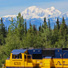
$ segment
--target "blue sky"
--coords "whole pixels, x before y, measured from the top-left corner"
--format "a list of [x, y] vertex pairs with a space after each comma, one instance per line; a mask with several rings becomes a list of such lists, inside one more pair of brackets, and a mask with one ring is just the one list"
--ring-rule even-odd
[[44, 8], [45, 9], [50, 7], [53, 6], [57, 9], [64, 13], [65, 12], [67, 12], [68, 10], [68, 0], [0, 0], [0, 16], [11, 15], [12, 14], [16, 14], [20, 12], [21, 12], [27, 8], [31, 6], [36, 6], [40, 8]]

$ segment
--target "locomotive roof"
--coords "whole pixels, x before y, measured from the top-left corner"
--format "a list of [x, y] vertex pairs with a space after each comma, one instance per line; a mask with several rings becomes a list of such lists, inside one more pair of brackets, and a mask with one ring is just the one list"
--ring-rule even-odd
[[[68, 50], [68, 48], [46, 48], [42, 49], [16, 49], [11, 52], [12, 53], [15, 55], [22, 53], [25, 53], [23, 52], [27, 51], [31, 53], [41, 53], [42, 50]], [[30, 51], [32, 50], [36, 50], [36, 52]], [[40, 50], [40, 52], [37, 52], [37, 50]]]
[[25, 53], [23, 52], [27, 51], [27, 49], [16, 49], [11, 52], [11, 53], [15, 55], [22, 53]]

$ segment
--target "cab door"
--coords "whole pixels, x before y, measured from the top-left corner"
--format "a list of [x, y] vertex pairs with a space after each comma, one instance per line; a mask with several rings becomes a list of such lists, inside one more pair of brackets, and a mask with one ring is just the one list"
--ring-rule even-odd
[[24, 55], [25, 59], [25, 68], [27, 67], [32, 68], [33, 66], [32, 60], [32, 56], [27, 54], [26, 56], [26, 54]]

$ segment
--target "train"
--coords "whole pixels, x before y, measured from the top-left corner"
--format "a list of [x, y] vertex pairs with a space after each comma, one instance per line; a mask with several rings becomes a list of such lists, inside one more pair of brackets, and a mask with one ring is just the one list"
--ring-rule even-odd
[[5, 68], [68, 68], [68, 48], [51, 48], [37, 49], [31, 48], [33, 49], [16, 49], [12, 50], [11, 54], [10, 52], [10, 57], [5, 60]]

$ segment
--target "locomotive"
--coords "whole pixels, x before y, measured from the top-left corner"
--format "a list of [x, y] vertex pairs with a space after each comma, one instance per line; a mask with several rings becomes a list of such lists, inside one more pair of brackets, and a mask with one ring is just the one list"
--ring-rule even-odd
[[68, 48], [57, 48], [59, 49], [55, 48], [47, 48], [43, 49], [17, 49], [13, 50], [10, 54], [10, 57], [5, 60], [5, 68], [68, 68]]

